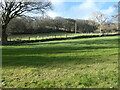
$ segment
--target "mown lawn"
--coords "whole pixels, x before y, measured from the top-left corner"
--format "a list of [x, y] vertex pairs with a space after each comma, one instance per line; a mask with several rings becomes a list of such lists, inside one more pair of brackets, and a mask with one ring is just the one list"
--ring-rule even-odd
[[36, 43], [22, 44], [7, 46], [3, 46], [3, 69], [2, 84], [4, 88], [21, 88], [19, 87], [26, 88], [117, 88], [118, 82], [118, 36], [115, 36], [111, 37], [106, 37], [90, 38], [84, 39], [64, 40], [60, 41], [40, 42]]

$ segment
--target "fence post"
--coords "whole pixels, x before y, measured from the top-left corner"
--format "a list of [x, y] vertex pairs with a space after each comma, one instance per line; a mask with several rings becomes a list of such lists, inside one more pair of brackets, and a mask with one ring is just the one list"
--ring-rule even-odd
[[30, 37], [29, 35], [29, 39], [30, 41]]
[[67, 34], [65, 34], [65, 35], [67, 39]]
[[37, 36], [38, 41], [39, 40], [39, 36]]
[[37, 36], [36, 35], [35, 40], [37, 40]]
[[60, 38], [62, 38], [62, 35], [60, 35]]

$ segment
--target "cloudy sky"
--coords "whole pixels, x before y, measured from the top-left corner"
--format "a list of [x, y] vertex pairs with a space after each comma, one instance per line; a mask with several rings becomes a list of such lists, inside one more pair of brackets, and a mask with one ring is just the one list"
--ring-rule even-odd
[[103, 13], [108, 15], [109, 16], [114, 14], [115, 13], [115, 9], [112, 7], [117, 4], [118, 0], [106, 0], [108, 1], [102, 0], [58, 0], [60, 1], [56, 0], [51, 0], [51, 1], [53, 5], [53, 10], [47, 12], [47, 14], [53, 18], [57, 16], [59, 16], [68, 18], [81, 19], [88, 19], [92, 12], [98, 11], [102, 11]]

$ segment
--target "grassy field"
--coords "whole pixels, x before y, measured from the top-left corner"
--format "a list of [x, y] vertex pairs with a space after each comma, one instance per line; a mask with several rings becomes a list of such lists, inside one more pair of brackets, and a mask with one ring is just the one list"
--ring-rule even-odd
[[118, 86], [118, 36], [114, 36], [112, 37], [100, 37], [96, 38], [78, 39], [70, 40], [54, 41], [46, 42], [30, 43], [7, 46], [3, 46], [3, 71], [2, 86], [6, 88], [18, 88], [22, 87], [27, 88], [117, 88]]
[[[11, 41], [25, 40], [38, 40], [45, 39], [58, 38], [63, 38], [70, 37], [81, 36], [86, 35], [84, 36], [91, 35], [102, 35], [99, 33], [80, 33], [74, 34], [76, 33], [69, 33], [64, 32], [60, 33], [47, 33], [33, 34], [19, 34], [13, 35], [9, 35], [8, 40]], [[109, 34], [117, 34], [115, 33], [106, 33]]]

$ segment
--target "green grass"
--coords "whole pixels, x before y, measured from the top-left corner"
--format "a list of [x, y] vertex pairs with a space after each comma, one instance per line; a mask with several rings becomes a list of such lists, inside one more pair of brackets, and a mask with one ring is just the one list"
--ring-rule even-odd
[[78, 39], [70, 40], [54, 41], [46, 42], [30, 43], [7, 46], [3, 46], [3, 71], [2, 84], [4, 88], [18, 88], [22, 87], [27, 88], [117, 88], [118, 86], [118, 36], [114, 36], [112, 37], [100, 37], [96, 38]]
[[[47, 33], [33, 34], [21, 34], [13, 35], [9, 35], [8, 40], [8, 41], [12, 41], [25, 40], [38, 40], [45, 39], [58, 38], [63, 38], [70, 37], [81, 36], [86, 35], [84, 36], [91, 35], [101, 35], [98, 33], [79, 33], [75, 34], [73, 33], [67, 33], [63, 32], [61, 33]], [[106, 33], [109, 34], [116, 34], [114, 33]]]

